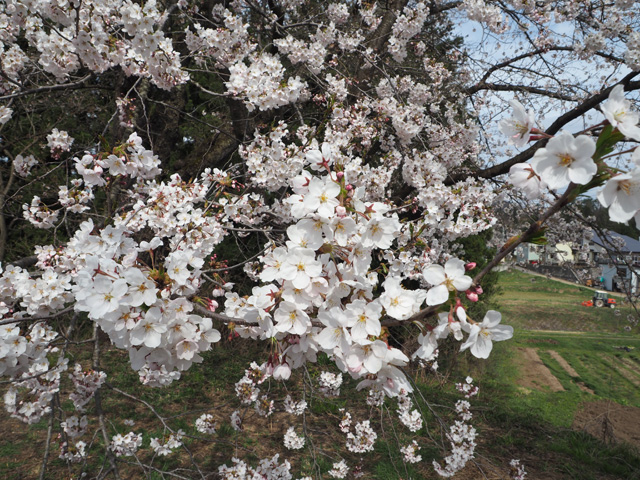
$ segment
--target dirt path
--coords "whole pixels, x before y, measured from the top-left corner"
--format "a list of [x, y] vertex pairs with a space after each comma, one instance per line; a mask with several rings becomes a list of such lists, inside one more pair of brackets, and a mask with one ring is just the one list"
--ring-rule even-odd
[[542, 334], [560, 335], [575, 336], [579, 336], [583, 338], [605, 340], [636, 341], [638, 337], [630, 336], [619, 336], [608, 334], [604, 334], [600, 335], [589, 332], [579, 331], [548, 330], [523, 330], [521, 333], [523, 337], [530, 333], [537, 334], [535, 335]]
[[536, 349], [532, 348], [518, 348], [522, 355], [521, 361], [520, 376], [518, 383], [522, 386], [526, 388], [539, 390], [547, 388], [554, 392], [564, 391], [564, 389], [559, 381], [544, 364], [538, 355]]
[[[558, 278], [535, 272], [518, 266], [514, 266], [515, 269], [523, 273], [529, 274], [533, 276], [543, 277], [557, 282], [562, 283], [576, 287], [581, 287], [593, 291], [602, 291], [602, 289], [595, 288], [580, 284], [580, 283], [568, 281], [563, 279]], [[624, 292], [611, 292], [607, 291], [608, 295], [624, 298], [627, 296]]]
[[553, 350], [548, 350], [548, 352], [561, 366], [571, 377], [579, 377], [579, 374], [575, 370], [557, 351]]
[[[560, 365], [571, 377], [575, 378], [580, 377], [578, 373], [558, 352], [554, 350], [549, 350], [547, 351]], [[589, 393], [593, 395], [595, 392], [584, 384], [583, 382], [575, 381], [576, 385], [583, 391]]]

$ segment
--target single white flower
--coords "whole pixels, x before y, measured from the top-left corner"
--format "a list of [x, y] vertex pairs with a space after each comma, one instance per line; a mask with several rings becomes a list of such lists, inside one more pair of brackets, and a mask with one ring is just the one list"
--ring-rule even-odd
[[428, 305], [438, 305], [444, 303], [448, 300], [450, 291], [464, 291], [471, 287], [472, 280], [469, 276], [465, 275], [465, 262], [456, 258], [451, 258], [445, 264], [444, 268], [439, 265], [432, 265], [424, 269], [422, 273], [426, 281], [435, 286], [428, 291], [426, 299]]
[[274, 318], [277, 323], [274, 330], [281, 332], [286, 332], [297, 335], [302, 335], [306, 333], [307, 329], [311, 326], [311, 322], [309, 316], [303, 311], [297, 308], [296, 304], [286, 301], [280, 303], [274, 315]]
[[540, 176], [535, 173], [531, 165], [524, 163], [520, 163], [512, 166], [509, 173], [509, 182], [516, 187], [522, 190], [529, 199], [533, 199], [539, 197], [542, 191], [547, 185], [541, 180]]
[[583, 185], [588, 183], [597, 172], [597, 166], [592, 158], [595, 151], [596, 145], [592, 138], [582, 135], [575, 137], [567, 132], [562, 132], [550, 140], [545, 148], [537, 150], [531, 162], [533, 169], [551, 189], [559, 189], [568, 186], [571, 182]]
[[501, 120], [499, 124], [499, 128], [501, 132], [509, 137], [509, 143], [513, 144], [517, 147], [522, 147], [529, 141], [532, 129], [534, 125], [535, 118], [532, 110], [526, 112], [522, 104], [518, 101], [514, 99], [509, 102], [514, 111], [513, 112], [513, 117]]
[[303, 289], [307, 287], [311, 282], [311, 278], [320, 276], [322, 272], [322, 264], [315, 259], [315, 254], [314, 250], [307, 248], [297, 247], [289, 250], [289, 254], [286, 258], [280, 269], [281, 278], [291, 281], [294, 288]]
[[631, 102], [624, 98], [624, 90], [622, 85], [616, 85], [611, 91], [607, 101], [601, 107], [606, 118], [614, 128], [616, 128], [627, 137], [640, 141], [640, 127], [638, 127], [638, 122], [640, 118], [637, 112], [633, 111], [631, 107]]
[[501, 341], [510, 339], [513, 335], [513, 327], [506, 325], [499, 325], [501, 318], [501, 314], [493, 310], [488, 310], [481, 324], [463, 324], [462, 327], [469, 332], [469, 336], [466, 341], [461, 347], [461, 352], [470, 347], [472, 353], [475, 357], [484, 359], [488, 358], [493, 346], [493, 341]]
[[604, 207], [608, 207], [610, 219], [617, 222], [626, 222], [632, 218], [640, 208], [640, 167], [629, 173], [617, 175], [608, 180], [603, 189], [597, 194], [597, 198]]
[[396, 319], [402, 320], [407, 318], [418, 311], [420, 306], [425, 298], [423, 289], [414, 291], [403, 289], [400, 278], [388, 276], [383, 285], [385, 290], [380, 297], [380, 303], [388, 315]]

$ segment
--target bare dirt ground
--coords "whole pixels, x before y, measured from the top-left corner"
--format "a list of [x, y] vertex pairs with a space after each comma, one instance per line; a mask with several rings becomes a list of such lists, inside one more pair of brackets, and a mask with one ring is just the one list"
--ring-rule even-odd
[[640, 449], [640, 408], [629, 406], [623, 406], [611, 401], [603, 400], [583, 404], [582, 407], [576, 414], [573, 425], [573, 429], [583, 430], [590, 434], [607, 442], [626, 442]]
[[549, 389], [554, 392], [565, 390], [559, 381], [544, 364], [538, 355], [536, 349], [532, 348], [519, 348], [522, 355], [520, 360], [521, 364], [520, 371], [521, 375], [518, 383], [522, 386], [529, 389]]
[[[624, 442], [640, 448], [640, 408], [620, 405], [612, 401], [604, 400], [584, 403], [576, 414], [572, 427], [577, 430], [583, 430], [590, 434], [607, 442]], [[564, 391], [563, 387], [558, 380], [543, 363], [534, 348], [520, 348], [521, 354], [519, 361], [521, 376], [518, 383], [525, 388], [536, 389], [549, 389], [553, 391]], [[579, 376], [569, 363], [556, 352], [550, 350], [549, 352], [567, 372], [570, 376], [575, 377]], [[625, 368], [619, 368], [618, 371], [630, 380], [637, 382], [639, 378]], [[595, 393], [584, 386], [591, 394]], [[607, 357], [606, 361], [611, 361], [611, 357]]]

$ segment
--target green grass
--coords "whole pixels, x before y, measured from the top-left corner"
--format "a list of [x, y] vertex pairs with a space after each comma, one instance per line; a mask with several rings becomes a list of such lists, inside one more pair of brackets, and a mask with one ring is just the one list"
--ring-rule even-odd
[[628, 325], [627, 316], [636, 314], [629, 305], [623, 304], [623, 297], [614, 297], [618, 303], [615, 309], [608, 308], [582, 307], [581, 302], [592, 298], [594, 290], [578, 285], [571, 285], [518, 271], [500, 272], [498, 284], [502, 291], [497, 298], [504, 322], [520, 328], [532, 330], [552, 330], [624, 333], [623, 328]]

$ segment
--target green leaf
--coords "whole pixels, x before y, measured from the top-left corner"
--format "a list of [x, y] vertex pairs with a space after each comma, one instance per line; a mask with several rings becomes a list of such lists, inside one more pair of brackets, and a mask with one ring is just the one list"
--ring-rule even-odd
[[596, 151], [593, 158], [596, 162], [606, 155], [612, 152], [615, 145], [620, 141], [624, 139], [624, 135], [610, 125], [607, 125], [602, 131], [596, 143]]
[[530, 243], [538, 245], [546, 245], [548, 242], [546, 237], [545, 236], [545, 232], [546, 234], [547, 227], [542, 227], [534, 234], [528, 239], [528, 243]]

